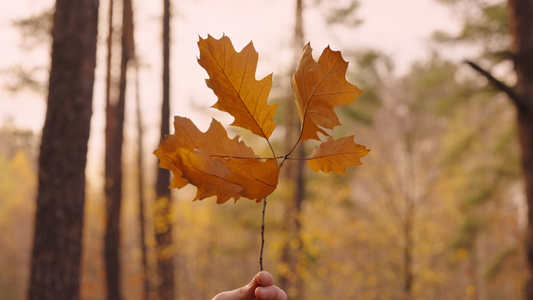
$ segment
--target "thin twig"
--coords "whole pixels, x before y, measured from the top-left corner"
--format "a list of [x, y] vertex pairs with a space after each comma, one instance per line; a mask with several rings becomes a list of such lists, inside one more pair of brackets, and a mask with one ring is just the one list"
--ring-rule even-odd
[[260, 267], [260, 271], [263, 271], [263, 253], [265, 240], [264, 236], [265, 228], [265, 213], [267, 201], [267, 197], [266, 196], [263, 200], [262, 220], [261, 231], [261, 246], [259, 260]]

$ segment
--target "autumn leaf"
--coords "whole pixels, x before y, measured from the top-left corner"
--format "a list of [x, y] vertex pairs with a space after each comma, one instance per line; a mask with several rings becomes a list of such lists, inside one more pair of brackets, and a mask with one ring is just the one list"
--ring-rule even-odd
[[231, 181], [231, 170], [219, 159], [213, 158], [205, 152], [200, 150], [192, 151], [185, 148], [179, 148], [177, 151], [177, 161], [179, 168], [182, 172], [182, 176], [190, 183], [197, 187], [197, 192], [195, 200], [200, 200], [212, 196], [217, 196], [217, 203], [223, 203], [232, 198], [238, 200], [243, 187], [236, 183]]
[[218, 98], [218, 100], [213, 107], [231, 114], [235, 119], [232, 125], [251, 130], [255, 134], [268, 139], [276, 126], [273, 117], [276, 111], [277, 104], [268, 105], [267, 100], [272, 84], [272, 73], [259, 81], [255, 80], [255, 75], [258, 59], [258, 55], [251, 42], [237, 54], [229, 38], [225, 36], [217, 40], [209, 35], [207, 39], [200, 38], [198, 45], [200, 52], [199, 63], [207, 72], [210, 78], [206, 80], [207, 85], [212, 89]]
[[240, 194], [240, 195], [249, 199], [254, 199], [259, 202], [274, 191], [277, 186], [280, 169], [275, 159], [265, 159], [267, 160], [234, 158], [227, 161], [227, 165], [233, 173], [233, 179], [244, 188]]
[[345, 77], [348, 64], [342, 57], [340, 51], [332, 51], [328, 46], [323, 52], [319, 58], [318, 62], [313, 61], [311, 44], [307, 44], [304, 48], [296, 71], [291, 80], [291, 85], [296, 97], [296, 102], [299, 115], [302, 123], [300, 139], [303, 141], [311, 139], [320, 140], [317, 133], [319, 132], [329, 137], [329, 134], [323, 129], [333, 129], [333, 127], [341, 125], [337, 116], [333, 109], [337, 106], [349, 104], [355, 101], [357, 97], [362, 91], [354, 85], [348, 82]]
[[166, 138], [166, 144], [171, 144], [174, 148], [181, 147], [190, 150], [201, 149], [211, 156], [222, 157], [234, 157], [257, 158], [255, 152], [249, 147], [237, 136], [232, 139], [229, 138], [227, 132], [224, 128], [221, 123], [213, 119], [208, 129], [205, 133], [199, 130], [196, 126], [190, 119], [178, 116], [174, 116], [174, 125], [175, 133]]
[[217, 203], [223, 203], [232, 198], [236, 200], [242, 197], [259, 201], [274, 191], [278, 181], [279, 169], [275, 159], [262, 160], [258, 159], [254, 151], [241, 141], [239, 135], [230, 140], [224, 127], [217, 121], [213, 119], [209, 129], [205, 132], [200, 131], [190, 119], [176, 116], [174, 120], [175, 134], [167, 136], [162, 142], [160, 146], [154, 153], [160, 160], [160, 167], [171, 170], [174, 176], [170, 187], [180, 188], [189, 183], [194, 185], [198, 188], [195, 200], [200, 200], [212, 196], [217, 196]]
[[328, 173], [331, 171], [341, 174], [345, 174], [345, 170], [347, 166], [354, 166], [362, 164], [360, 159], [368, 154], [370, 151], [363, 146], [359, 145], [354, 142], [354, 135], [341, 138], [337, 140], [330, 138], [316, 147], [307, 162], [311, 169], [315, 171], [322, 171]]
[[[213, 196], [217, 196], [217, 203], [223, 203], [231, 199], [237, 200], [243, 197], [259, 202], [274, 191], [277, 187], [281, 165], [286, 160], [291, 159], [292, 150], [284, 156], [276, 156], [269, 139], [275, 127], [274, 116], [278, 104], [270, 105], [266, 103], [272, 84], [272, 74], [258, 81], [255, 77], [258, 55], [251, 43], [237, 53], [226, 35], [217, 40], [209, 35], [207, 39], [200, 38], [198, 45], [200, 50], [199, 64], [206, 70], [209, 76], [206, 82], [218, 98], [214, 108], [230, 113], [235, 119], [232, 125], [242, 127], [265, 139], [271, 148], [272, 157], [260, 157], [237, 136], [229, 139], [227, 132], [219, 122], [213, 119], [209, 128], [204, 132], [200, 131], [190, 119], [176, 116], [174, 120], [175, 133], [166, 137], [155, 152], [160, 161], [160, 167], [171, 170], [174, 176], [170, 187], [182, 188], [189, 183], [197, 187], [196, 201]], [[291, 81], [302, 125], [300, 137], [294, 143], [293, 151], [300, 141], [311, 139], [319, 140], [318, 133], [330, 136], [325, 130], [341, 125], [334, 110], [335, 107], [353, 102], [361, 92], [356, 86], [346, 81], [347, 62], [342, 59], [340, 52], [326, 48], [316, 63], [311, 56], [312, 49], [309, 44], [304, 49], [299, 65]], [[346, 167], [361, 164], [360, 158], [368, 154], [368, 150], [363, 146], [355, 144], [354, 135], [336, 140], [329, 139], [318, 146], [309, 158], [297, 158], [307, 160], [312, 170], [344, 174]]]

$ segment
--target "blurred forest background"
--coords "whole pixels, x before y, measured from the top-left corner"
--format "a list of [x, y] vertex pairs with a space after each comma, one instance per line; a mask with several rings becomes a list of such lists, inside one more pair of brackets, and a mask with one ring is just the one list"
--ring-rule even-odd
[[[280, 181], [278, 189], [267, 199], [265, 268], [275, 276], [276, 283], [286, 290], [291, 299], [524, 299], [528, 274], [526, 236], [528, 225], [527, 206], [522, 169], [516, 104], [508, 87], [522, 84], [513, 62], [512, 14], [507, 7], [519, 1], [487, 0], [438, 0], [442, 10], [450, 10], [461, 25], [459, 32], [446, 31], [446, 26], [428, 38], [428, 56], [413, 63], [405, 72], [397, 72], [394, 57], [378, 48], [344, 46], [338, 37], [332, 50], [341, 50], [348, 66], [348, 80], [364, 91], [356, 103], [337, 110], [343, 125], [334, 135], [356, 134], [356, 142], [372, 149], [360, 167], [350, 168], [345, 176], [310, 172], [304, 164], [295, 164]], [[159, 169], [151, 152], [158, 147], [159, 137], [169, 133], [172, 110], [181, 115], [181, 100], [169, 94], [173, 69], [181, 67], [170, 64], [175, 53], [172, 20], [186, 17], [187, 11], [179, 9], [183, 1], [163, 1], [157, 47], [163, 67], [159, 73], [162, 99], [143, 98], [140, 90], [154, 89], [138, 79], [146, 59], [136, 51], [137, 39], [137, 0], [109, 0], [99, 3], [97, 80], [105, 81], [105, 89], [95, 90], [94, 97], [105, 97], [105, 130], [100, 134], [102, 149], [91, 149], [86, 181], [85, 200], [80, 202], [78, 219], [83, 226], [80, 278], [64, 278], [66, 286], [71, 280], [81, 299], [211, 299], [216, 293], [245, 285], [258, 270], [262, 205], [242, 198], [234, 204], [217, 205], [211, 199], [193, 202], [195, 188], [168, 191], [169, 171]], [[31, 299], [39, 299], [38, 278], [31, 275], [32, 256], [39, 256], [33, 242], [36, 229], [49, 230], [47, 237], [59, 235], [64, 229], [35, 225], [40, 145], [47, 136], [5, 120], [0, 126], [0, 284], [0, 299], [25, 299], [30, 291]], [[278, 60], [290, 62], [274, 69], [274, 87], [269, 100], [280, 103], [276, 147], [284, 147], [284, 138], [296, 129], [289, 80], [303, 45], [310, 40], [309, 24], [318, 18], [333, 32], [342, 32], [346, 41], [369, 16], [359, 14], [359, 1], [294, 0], [293, 11], [280, 14], [292, 25]], [[48, 92], [49, 65], [18, 66], [2, 71], [2, 88], [13, 93], [35, 93], [46, 99]], [[39, 14], [12, 22], [23, 37], [26, 49], [51, 49], [54, 6]], [[142, 104], [159, 107], [160, 116], [144, 116]], [[42, 217], [62, 215], [60, 208], [42, 213]], [[58, 0], [56, 9], [75, 9]], [[200, 108], [206, 117], [221, 113]], [[263, 37], [251, 36], [254, 43]], [[244, 137], [248, 133], [232, 131]], [[316, 56], [322, 49], [314, 47]]]

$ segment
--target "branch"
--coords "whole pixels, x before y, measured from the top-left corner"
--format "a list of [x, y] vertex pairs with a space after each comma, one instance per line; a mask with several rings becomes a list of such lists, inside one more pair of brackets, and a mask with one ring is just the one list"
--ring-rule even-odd
[[267, 197], [266, 197], [262, 200], [264, 201], [263, 205], [262, 216], [261, 235], [261, 246], [259, 260], [260, 267], [260, 271], [263, 271], [263, 253], [265, 240], [264, 236], [265, 230], [265, 213], [267, 201]]
[[499, 90], [507, 94], [516, 106], [522, 107], [521, 97], [519, 95], [513, 88], [508, 86], [504, 83], [496, 78], [488, 71], [484, 69], [475, 63], [466, 59], [464, 62], [472, 67], [476, 71], [488, 79], [490, 83], [494, 85]]

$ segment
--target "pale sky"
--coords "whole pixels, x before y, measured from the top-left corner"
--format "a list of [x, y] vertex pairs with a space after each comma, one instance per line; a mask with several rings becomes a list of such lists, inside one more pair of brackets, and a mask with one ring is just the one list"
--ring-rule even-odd
[[[173, 0], [172, 46], [171, 53], [172, 66], [171, 73], [171, 114], [189, 117], [202, 129], [207, 128], [207, 122], [213, 117], [224, 120], [224, 114], [208, 107], [216, 102], [215, 96], [205, 85], [206, 72], [196, 62], [198, 36], [206, 37], [208, 33], [218, 39], [223, 33], [231, 38], [238, 52], [252, 39], [259, 56], [257, 79], [274, 72], [274, 85], [283, 83], [288, 79], [280, 72], [292, 64], [291, 40], [293, 32], [294, 1], [284, 0], [235, 0], [219, 1], [199, 0], [193, 1]], [[392, 57], [400, 73], [405, 72], [411, 62], [424, 58], [428, 54], [427, 39], [432, 32], [438, 29], [457, 31], [458, 25], [448, 10], [432, 0], [362, 0], [357, 16], [364, 21], [361, 26], [348, 30], [326, 26], [319, 12], [308, 9], [304, 17], [306, 39], [313, 47], [316, 58], [328, 44], [334, 50], [345, 52], [366, 48], [376, 48]], [[143, 115], [146, 134], [158, 136], [161, 93], [161, 21], [162, 1], [144, 1], [134, 0], [136, 24], [136, 41], [138, 54], [143, 64], [141, 79]], [[29, 66], [47, 63], [49, 49], [45, 48], [27, 52], [19, 50], [20, 36], [10, 25], [12, 20], [38, 13], [53, 4], [53, 0], [16, 0], [5, 6], [0, 12], [0, 70], [20, 63]], [[15, 125], [40, 131], [44, 122], [45, 102], [41, 96], [31, 93], [11, 94], [0, 86], [0, 124], [11, 118]], [[91, 137], [91, 148], [98, 148], [102, 144], [104, 127], [104, 69], [105, 47], [99, 47], [96, 75], [94, 109]], [[101, 18], [106, 18], [108, 1], [101, 1]], [[106, 30], [101, 26], [99, 38], [100, 46], [105, 42]], [[316, 0], [306, 0], [310, 7]], [[154, 140], [151, 144], [157, 148], [158, 141]], [[134, 107], [127, 104], [128, 110], [133, 111]], [[356, 65], [351, 63], [349, 69]]]

